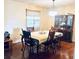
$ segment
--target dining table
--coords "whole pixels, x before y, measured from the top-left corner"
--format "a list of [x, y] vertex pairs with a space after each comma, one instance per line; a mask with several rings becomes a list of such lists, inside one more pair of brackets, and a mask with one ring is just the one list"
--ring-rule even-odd
[[[31, 37], [36, 39], [39, 40], [39, 44], [41, 44], [41, 43], [46, 41], [48, 37], [49, 33], [49, 31], [47, 30], [43, 30], [45, 31], [39, 31], [31, 32]], [[54, 38], [63, 36], [63, 33], [59, 32], [55, 32]]]

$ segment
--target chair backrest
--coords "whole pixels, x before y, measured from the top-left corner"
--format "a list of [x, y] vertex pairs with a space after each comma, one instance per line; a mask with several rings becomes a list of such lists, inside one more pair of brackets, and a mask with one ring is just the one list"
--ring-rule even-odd
[[34, 31], [34, 27], [27, 27], [27, 31], [31, 31], [30, 32]]
[[39, 41], [33, 38], [31, 38], [31, 32], [27, 31], [24, 31], [22, 28], [23, 36], [23, 37], [25, 45], [38, 45], [39, 43]]
[[53, 40], [54, 39], [55, 31], [51, 32], [49, 30], [49, 37], [48, 35], [49, 39], [49, 40]]
[[24, 42], [25, 42], [25, 46], [27, 44], [29, 44], [30, 40], [31, 33], [28, 31], [26, 31], [22, 29]]
[[23, 38], [29, 38], [31, 35], [32, 34], [28, 31], [26, 31], [22, 29], [23, 34]]

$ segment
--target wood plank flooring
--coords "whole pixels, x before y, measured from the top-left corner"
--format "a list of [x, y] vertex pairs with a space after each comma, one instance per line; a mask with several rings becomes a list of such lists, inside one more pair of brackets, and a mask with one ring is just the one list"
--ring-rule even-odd
[[60, 50], [58, 49], [55, 55], [51, 52], [53, 51], [51, 49], [49, 53], [45, 52], [47, 53], [39, 53], [39, 55], [35, 54], [29, 55], [28, 53], [28, 49], [26, 47], [26, 50], [24, 54], [23, 53], [21, 50], [21, 46], [22, 48], [21, 43], [13, 44], [13, 49], [10, 51], [5, 51], [4, 54], [4, 59], [73, 59], [74, 55], [74, 45], [76, 44], [72, 43], [64, 42], [62, 40], [61, 45], [61, 49]]

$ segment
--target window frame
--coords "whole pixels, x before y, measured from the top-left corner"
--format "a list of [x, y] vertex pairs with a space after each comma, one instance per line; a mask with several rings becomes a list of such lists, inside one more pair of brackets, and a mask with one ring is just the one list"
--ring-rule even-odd
[[[31, 30], [36, 31], [40, 29], [40, 11], [34, 10], [32, 10], [26, 9], [26, 29], [31, 31], [33, 31]], [[27, 16], [32, 16], [33, 17], [32, 21], [33, 19], [33, 25], [32, 26], [28, 26], [27, 24], [28, 18], [27, 20]], [[29, 11], [37, 13], [37, 15], [28, 15], [28, 13]], [[35, 24], [37, 24], [35, 22], [37, 22], [38, 21], [39, 24], [36, 28]], [[39, 19], [38, 20], [34, 19], [34, 17], [39, 17]], [[36, 20], [37, 21], [35, 21], [35, 20]]]

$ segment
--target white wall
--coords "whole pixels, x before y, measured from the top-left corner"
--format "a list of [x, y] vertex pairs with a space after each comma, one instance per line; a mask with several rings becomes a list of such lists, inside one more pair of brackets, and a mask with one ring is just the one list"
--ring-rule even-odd
[[[5, 24], [5, 27], [9, 27], [10, 30], [10, 27], [9, 26], [11, 25], [11, 27], [13, 29], [14, 27], [18, 27], [20, 28], [22, 27], [25, 28], [26, 25], [26, 8], [31, 9], [31, 10], [39, 10], [40, 12], [41, 8], [35, 6], [31, 6], [32, 5], [25, 4], [20, 2], [12, 1], [11, 0], [8, 0], [7, 1], [5, 0], [5, 7], [4, 8], [6, 9], [4, 11], [5, 12], [5, 17], [4, 18], [5, 18], [5, 21], [4, 24]], [[8, 24], [8, 25], [7, 25]], [[8, 26], [9, 25], [9, 26]], [[13, 27], [13, 28], [12, 27]]]
[[[24, 3], [10, 0], [5, 0], [4, 3], [4, 14], [5, 12], [4, 17], [4, 26], [5, 30], [8, 30], [11, 34], [11, 38], [13, 41], [14, 42], [18, 41], [18, 39], [19, 41], [21, 37], [20, 36], [20, 28], [26, 29], [26, 7], [28, 9], [40, 11], [40, 18], [41, 16], [40, 23], [40, 30], [48, 30], [51, 26], [52, 25], [53, 27], [54, 23], [54, 17], [49, 17], [48, 14], [48, 10], [45, 8], [40, 7], [35, 5], [31, 5]], [[74, 13], [74, 5], [68, 5], [66, 6], [65, 6], [57, 8], [57, 9], [60, 15], [61, 14], [65, 14], [66, 12], [69, 13]]]
[[11, 34], [11, 38], [13, 41], [14, 42], [18, 40], [19, 38], [20, 40], [20, 28], [21, 28], [25, 29], [26, 27], [26, 8], [28, 8], [28, 7], [32, 9], [37, 9], [35, 6], [33, 7], [29, 5], [29, 6], [23, 3], [18, 2], [9, 0], [5, 0], [5, 4], [4, 9], [5, 7], [4, 13], [5, 11], [4, 20], [4, 26], [5, 30], [8, 30]]
[[[4, 7], [6, 9], [4, 11], [5, 14], [4, 14], [4, 29], [5, 31], [9, 31], [11, 33], [11, 38], [13, 40], [13, 42], [15, 42], [19, 40], [22, 38], [20, 37], [20, 30], [21, 28], [26, 29], [26, 8], [31, 10], [37, 10], [37, 11], [40, 11], [40, 17], [41, 19], [40, 19], [40, 30], [45, 30], [45, 29], [48, 29], [49, 26], [48, 25], [49, 22], [48, 22], [48, 16], [46, 15], [46, 12], [45, 9], [38, 6], [35, 6], [35, 5], [30, 5], [30, 4], [22, 3], [22, 2], [12, 1], [12, 0], [5, 0], [4, 2], [5, 2], [4, 4], [5, 4]], [[45, 13], [45, 14], [44, 14]], [[46, 17], [47, 17], [47, 18]], [[44, 25], [43, 25], [44, 24]]]
[[48, 11], [46, 9], [43, 9], [42, 13], [41, 11], [41, 19], [40, 30], [48, 30], [49, 29], [51, 24], [50, 23], [51, 20], [48, 15]]

